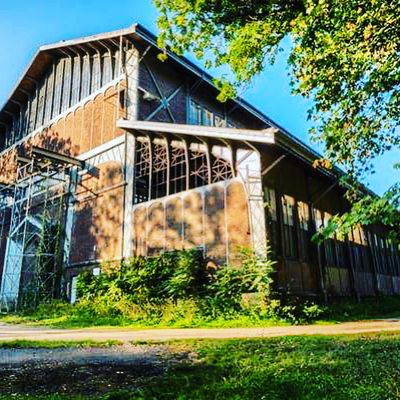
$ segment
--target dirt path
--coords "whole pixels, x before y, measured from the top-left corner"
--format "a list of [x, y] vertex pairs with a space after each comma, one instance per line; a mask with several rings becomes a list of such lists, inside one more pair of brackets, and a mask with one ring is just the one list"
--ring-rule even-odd
[[215, 329], [156, 329], [138, 330], [126, 328], [96, 328], [74, 329], [55, 329], [40, 327], [32, 327], [16, 325], [0, 324], [0, 341], [6, 341], [19, 339], [40, 340], [118, 340], [126, 343], [132, 341], [164, 341], [178, 339], [220, 339], [270, 337], [296, 335], [327, 335], [381, 332], [400, 331], [400, 319], [382, 320], [351, 322], [329, 325], [287, 326], [259, 328], [237, 328]]

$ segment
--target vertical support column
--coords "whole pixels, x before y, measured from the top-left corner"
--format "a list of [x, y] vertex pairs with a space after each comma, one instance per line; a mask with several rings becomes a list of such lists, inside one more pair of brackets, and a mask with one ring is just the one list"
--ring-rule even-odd
[[122, 253], [123, 258], [127, 258], [132, 256], [132, 240], [133, 212], [134, 181], [135, 151], [136, 139], [134, 135], [126, 133], [125, 144], [125, 165], [124, 176], [126, 184], [125, 186], [124, 203], [123, 235], [122, 246], [123, 244]]
[[69, 185], [68, 192], [66, 196], [66, 205], [65, 228], [65, 232], [63, 250], [63, 258], [62, 262], [64, 266], [67, 266], [69, 262], [71, 242], [72, 232], [73, 226], [74, 210], [75, 198], [75, 194], [78, 182], [78, 169], [73, 169], [70, 174], [70, 180]]
[[[68, 54], [69, 62], [66, 66], [66, 70], [64, 74], [63, 85], [64, 89], [63, 89], [62, 108], [63, 111], [67, 109], [71, 106], [72, 102], [73, 72], [73, 58], [70, 54], [69, 56]], [[68, 82], [66, 78], [67, 76], [67, 70], [69, 70], [69, 80]]]
[[185, 183], [186, 187], [185, 190], [189, 190], [190, 186], [190, 168], [189, 149], [189, 145], [187, 141], [188, 140], [182, 139], [183, 147], [184, 145], [185, 157]]
[[[310, 260], [314, 260], [315, 271], [315, 275], [317, 282], [318, 290], [324, 302], [327, 304], [328, 300], [325, 282], [325, 278], [324, 269], [322, 263], [321, 245], [309, 240], [308, 244], [309, 248]], [[312, 203], [311, 188], [311, 178], [307, 173], [306, 178], [306, 185], [307, 201], [309, 213], [309, 219], [308, 225], [311, 239], [317, 230], [316, 221], [314, 210], [314, 204]], [[315, 264], [315, 260], [317, 261]]]
[[346, 239], [348, 255], [349, 263], [350, 261], [350, 267], [349, 271], [350, 275], [350, 279], [352, 291], [357, 300], [360, 301], [360, 295], [357, 288], [357, 283], [355, 265], [354, 255], [352, 243], [354, 243], [353, 230]]
[[370, 262], [371, 270], [373, 277], [375, 296], [379, 296], [379, 284], [377, 272], [378, 268], [377, 269], [376, 256], [371, 239], [371, 235], [369, 231], [365, 231], [361, 233], [365, 235], [364, 239], [366, 242], [366, 250], [367, 250]]
[[266, 254], [266, 240], [267, 236], [266, 232], [265, 213], [263, 202], [263, 193], [261, 169], [261, 161], [259, 152], [256, 149], [250, 150], [237, 149], [237, 173], [243, 181], [245, 186], [248, 200], [249, 212], [249, 219], [253, 249], [255, 253], [262, 256]]
[[88, 81], [87, 83], [88, 87], [88, 91], [85, 95], [85, 97], [90, 95], [93, 92], [91, 92], [93, 77], [93, 67], [94, 65], [93, 58], [89, 52], [87, 52], [88, 62], [89, 65], [88, 70]]
[[23, 135], [24, 136], [28, 135], [30, 131], [30, 118], [32, 103], [32, 96], [29, 95], [27, 104], [27, 108], [25, 116], [25, 123]]
[[127, 87], [126, 90], [126, 116], [128, 120], [138, 120], [138, 92], [139, 70], [139, 55], [137, 49], [131, 48], [126, 51], [126, 64], [125, 66]]
[[148, 144], [149, 156], [149, 169], [148, 190], [148, 200], [151, 200], [153, 196], [152, 195], [153, 178], [154, 164], [154, 144], [151, 136], [147, 135]]
[[[125, 141], [125, 163], [124, 170], [125, 177], [124, 206], [124, 210], [122, 250], [122, 256], [125, 258], [132, 256], [133, 226], [133, 205], [134, 199], [135, 173], [136, 139], [132, 134], [126, 134]], [[129, 48], [126, 52], [125, 63], [126, 80], [127, 84], [126, 93], [126, 118], [133, 120], [138, 120], [138, 84], [139, 58], [137, 49], [133, 48]], [[120, 54], [120, 70], [121, 66], [122, 54]], [[121, 38], [120, 50], [123, 49]], [[119, 95], [118, 93], [117, 100]], [[151, 139], [150, 144], [151, 147]]]
[[212, 149], [211, 145], [207, 142], [205, 143], [206, 149], [206, 153], [207, 171], [207, 184], [210, 185], [212, 184], [212, 162], [211, 158], [212, 154]]
[[52, 119], [54, 100], [55, 88], [56, 68], [56, 64], [57, 63], [53, 62], [51, 71], [47, 79], [46, 96], [46, 102], [44, 108], [44, 116], [43, 123], [47, 123]]
[[[46, 109], [47, 99], [47, 90], [49, 77], [47, 75], [40, 90], [42, 91], [43, 89], [43, 93], [42, 106], [40, 112], [40, 118], [38, 127], [44, 125]], [[40, 99], [40, 94], [39, 97]]]
[[35, 95], [36, 99], [35, 104], [35, 109], [33, 119], [33, 124], [31, 128], [30, 127], [31, 131], [34, 131], [36, 129], [37, 125], [38, 116], [39, 102], [39, 85], [35, 80]]
[[[83, 60], [82, 56], [79, 52], [78, 54], [77, 67], [74, 66], [74, 72], [76, 71], [78, 72], [77, 76], [78, 84], [76, 89], [77, 91], [77, 96], [75, 104], [79, 102], [82, 98], [82, 94], [83, 84], [82, 85], [83, 77]], [[73, 79], [75, 79], [74, 76]]]
[[166, 186], [166, 196], [169, 196], [170, 194], [170, 187], [171, 167], [171, 147], [170, 142], [167, 136], [164, 136], [165, 146], [166, 150], [167, 166]]
[[[317, 268], [318, 266], [317, 272], [318, 284], [320, 292], [325, 303], [328, 303], [328, 295], [326, 287], [326, 267], [324, 250], [322, 244], [318, 243], [312, 247], [316, 250]], [[313, 236], [319, 228], [316, 222], [316, 218], [314, 204], [309, 201], [309, 209], [311, 220], [311, 225], [312, 227], [311, 232]]]
[[[234, 147], [232, 145], [230, 141], [224, 141], [226, 140], [222, 141], [225, 143], [227, 150], [228, 155], [227, 159], [229, 160], [232, 174], [232, 175], [234, 178], [237, 174], [236, 169], [235, 171], [236, 160]], [[262, 180], [262, 175], [261, 178]]]

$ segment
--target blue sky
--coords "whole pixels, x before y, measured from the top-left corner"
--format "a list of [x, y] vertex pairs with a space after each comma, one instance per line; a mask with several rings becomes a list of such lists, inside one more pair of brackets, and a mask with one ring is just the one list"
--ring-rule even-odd
[[[15, 83], [23, 72], [36, 50], [41, 45], [107, 31], [124, 28], [136, 22], [140, 23], [157, 34], [156, 22], [157, 11], [150, 0], [14, 0], [10, 2], [3, 0], [0, 4], [0, 48], [2, 53], [0, 65], [0, 105], [5, 102]], [[302, 140], [309, 144], [307, 131], [310, 127], [306, 117], [309, 104], [300, 97], [291, 95], [284, 53], [273, 67], [268, 67], [242, 95], [246, 99], [271, 118]], [[400, 157], [393, 152], [377, 162], [377, 173], [369, 179], [368, 184], [376, 193], [381, 193], [392, 183], [400, 179], [392, 166]]]

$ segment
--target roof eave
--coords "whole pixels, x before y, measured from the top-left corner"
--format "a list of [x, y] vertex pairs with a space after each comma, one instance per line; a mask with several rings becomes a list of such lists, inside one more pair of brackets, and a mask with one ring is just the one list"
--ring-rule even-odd
[[69, 40], [64, 40], [54, 43], [44, 45], [39, 48], [39, 51], [48, 51], [64, 47], [77, 45], [78, 44], [82, 44], [98, 40], [103, 40], [105, 39], [134, 34], [138, 25], [134, 24], [126, 28], [112, 31], [100, 34], [97, 34]]
[[170, 134], [179, 136], [192, 137], [217, 140], [249, 142], [272, 145], [275, 144], [275, 136], [276, 130], [273, 128], [268, 128], [264, 130], [239, 129], [235, 128], [222, 128], [206, 126], [179, 124], [160, 122], [121, 119], [117, 121], [117, 127], [129, 131], [152, 133], [159, 134]]

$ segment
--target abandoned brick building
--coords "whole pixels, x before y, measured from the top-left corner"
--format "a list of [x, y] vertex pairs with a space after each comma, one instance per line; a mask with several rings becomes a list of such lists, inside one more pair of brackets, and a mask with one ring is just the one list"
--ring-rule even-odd
[[384, 227], [357, 228], [345, 241], [332, 239], [319, 246], [309, 240], [316, 229], [324, 225], [331, 215], [342, 212], [348, 207], [338, 183], [339, 171], [312, 167], [317, 154], [246, 102], [239, 100], [222, 104], [216, 101], [217, 91], [208, 75], [186, 59], [170, 54], [165, 62], [159, 61], [156, 38], [141, 26], [135, 25], [127, 29], [44, 46], [39, 49], [0, 112], [0, 225], [0, 245], [1, 307], [15, 307], [21, 300], [32, 301], [44, 293], [66, 293], [73, 297], [74, 277], [83, 269], [96, 268], [104, 261], [120, 260], [133, 255], [150, 255], [167, 250], [198, 247], [203, 250], [206, 256], [220, 263], [235, 263], [238, 245], [249, 246], [262, 253], [268, 240], [278, 261], [275, 281], [278, 287], [290, 287], [292, 292], [305, 295], [360, 296], [382, 294], [400, 294], [400, 264], [399, 249], [384, 237]]

